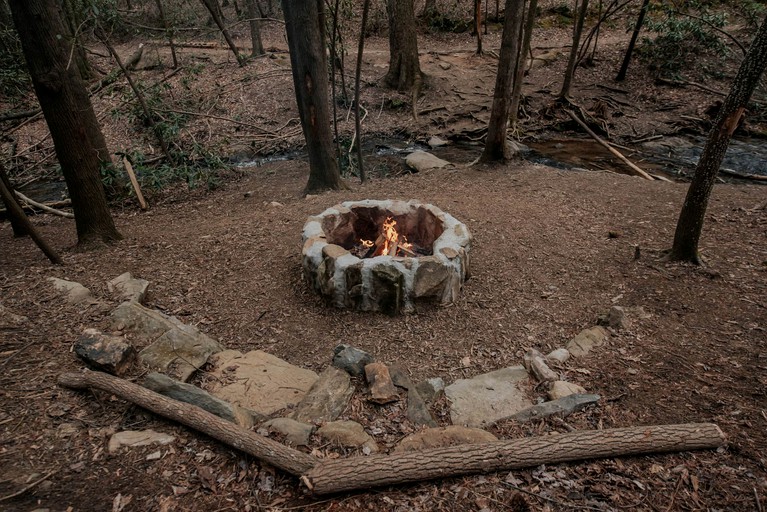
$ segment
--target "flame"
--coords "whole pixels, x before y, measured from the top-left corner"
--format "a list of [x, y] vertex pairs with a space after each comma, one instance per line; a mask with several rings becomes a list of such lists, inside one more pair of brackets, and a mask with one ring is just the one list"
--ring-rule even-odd
[[368, 240], [360, 240], [361, 244], [366, 248], [370, 248], [375, 245], [379, 245], [372, 257], [383, 255], [397, 256], [398, 252], [403, 253], [412, 252], [413, 244], [408, 242], [406, 237], [398, 233], [396, 229], [397, 222], [391, 217], [387, 217], [382, 226], [382, 231], [379, 239], [375, 242]]

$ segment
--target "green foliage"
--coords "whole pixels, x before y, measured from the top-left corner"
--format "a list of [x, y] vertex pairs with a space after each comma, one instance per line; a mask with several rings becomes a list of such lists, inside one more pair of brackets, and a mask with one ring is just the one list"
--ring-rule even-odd
[[736, 3], [738, 9], [751, 29], [756, 30], [764, 19], [767, 14], [767, 7], [764, 0], [741, 0]]
[[441, 32], [461, 33], [472, 29], [473, 24], [473, 20], [468, 18], [467, 15], [471, 16], [471, 10], [467, 11], [466, 6], [457, 2], [450, 6], [440, 6], [440, 8], [427, 14], [426, 21], [427, 25], [432, 31]]
[[[147, 157], [143, 152], [135, 151], [130, 153], [128, 157], [132, 164], [142, 190], [153, 192], [161, 191], [174, 185], [184, 183], [190, 189], [202, 187], [209, 191], [217, 188], [220, 183], [220, 172], [226, 167], [224, 163], [219, 157], [199, 146], [195, 145], [192, 152], [182, 155], [178, 155], [177, 164], [165, 162], [156, 165], [146, 164]], [[116, 177], [102, 174], [105, 185], [109, 185]], [[133, 194], [132, 189], [128, 193]]]
[[700, 67], [700, 60], [695, 57], [712, 56], [725, 56], [728, 50], [720, 35], [715, 29], [724, 27], [726, 23], [726, 13], [711, 13], [696, 2], [690, 2], [691, 6], [700, 8], [694, 15], [688, 16], [675, 10], [672, 6], [651, 4], [650, 13], [645, 23], [645, 29], [656, 33], [655, 39], [645, 38], [643, 46], [638, 49], [639, 56], [652, 68], [662, 75], [676, 77], [683, 71], [693, 66]]
[[20, 42], [14, 27], [9, 6], [7, 0], [0, 0], [0, 94], [8, 98], [16, 99], [26, 94], [31, 88], [30, 78], [27, 72]]

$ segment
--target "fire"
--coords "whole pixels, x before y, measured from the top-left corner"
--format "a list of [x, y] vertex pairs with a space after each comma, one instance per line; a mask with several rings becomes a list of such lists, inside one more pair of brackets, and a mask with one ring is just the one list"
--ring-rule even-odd
[[376, 247], [371, 257], [383, 255], [396, 256], [398, 252], [403, 253], [399, 255], [413, 255], [413, 244], [408, 242], [406, 237], [398, 233], [396, 229], [397, 222], [391, 217], [387, 217], [383, 224], [381, 233], [375, 242], [368, 240], [360, 240], [361, 244], [366, 248], [370, 249]]

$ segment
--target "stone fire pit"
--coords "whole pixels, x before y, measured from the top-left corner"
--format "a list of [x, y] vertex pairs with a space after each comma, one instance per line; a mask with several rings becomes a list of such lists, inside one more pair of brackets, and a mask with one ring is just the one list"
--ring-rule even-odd
[[[457, 301], [463, 282], [469, 277], [469, 254], [472, 238], [466, 226], [435, 206], [416, 202], [364, 200], [344, 202], [329, 208], [319, 215], [309, 218], [303, 229], [303, 267], [308, 278], [314, 288], [338, 307], [366, 311], [381, 311], [393, 314], [413, 311], [416, 302], [425, 301], [447, 304]], [[370, 257], [375, 248], [367, 249], [361, 240], [381, 241], [384, 222], [394, 220], [401, 241], [409, 241], [407, 254], [391, 249], [395, 255], [379, 255]]]

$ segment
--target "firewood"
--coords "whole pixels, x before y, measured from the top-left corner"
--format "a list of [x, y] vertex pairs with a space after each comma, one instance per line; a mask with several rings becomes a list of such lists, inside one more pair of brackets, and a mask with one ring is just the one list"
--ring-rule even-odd
[[577, 432], [505, 441], [429, 449], [413, 452], [321, 461], [302, 476], [301, 480], [310, 490], [319, 495], [367, 488], [494, 471], [506, 471], [547, 464], [599, 458], [690, 450], [717, 448], [725, 443], [724, 435], [717, 425], [705, 423], [635, 427]]
[[390, 248], [388, 255], [391, 256], [396, 256], [397, 251], [398, 247], [398, 242], [395, 242]]
[[266, 462], [292, 475], [298, 476], [310, 470], [319, 461], [314, 457], [286, 446], [225, 420], [198, 407], [171, 399], [123, 379], [99, 372], [85, 371], [81, 373], [64, 373], [59, 376], [58, 385], [73, 389], [83, 389], [92, 388], [108, 392], [122, 399], [140, 406], [163, 417], [167, 418], [204, 433], [215, 439]]

